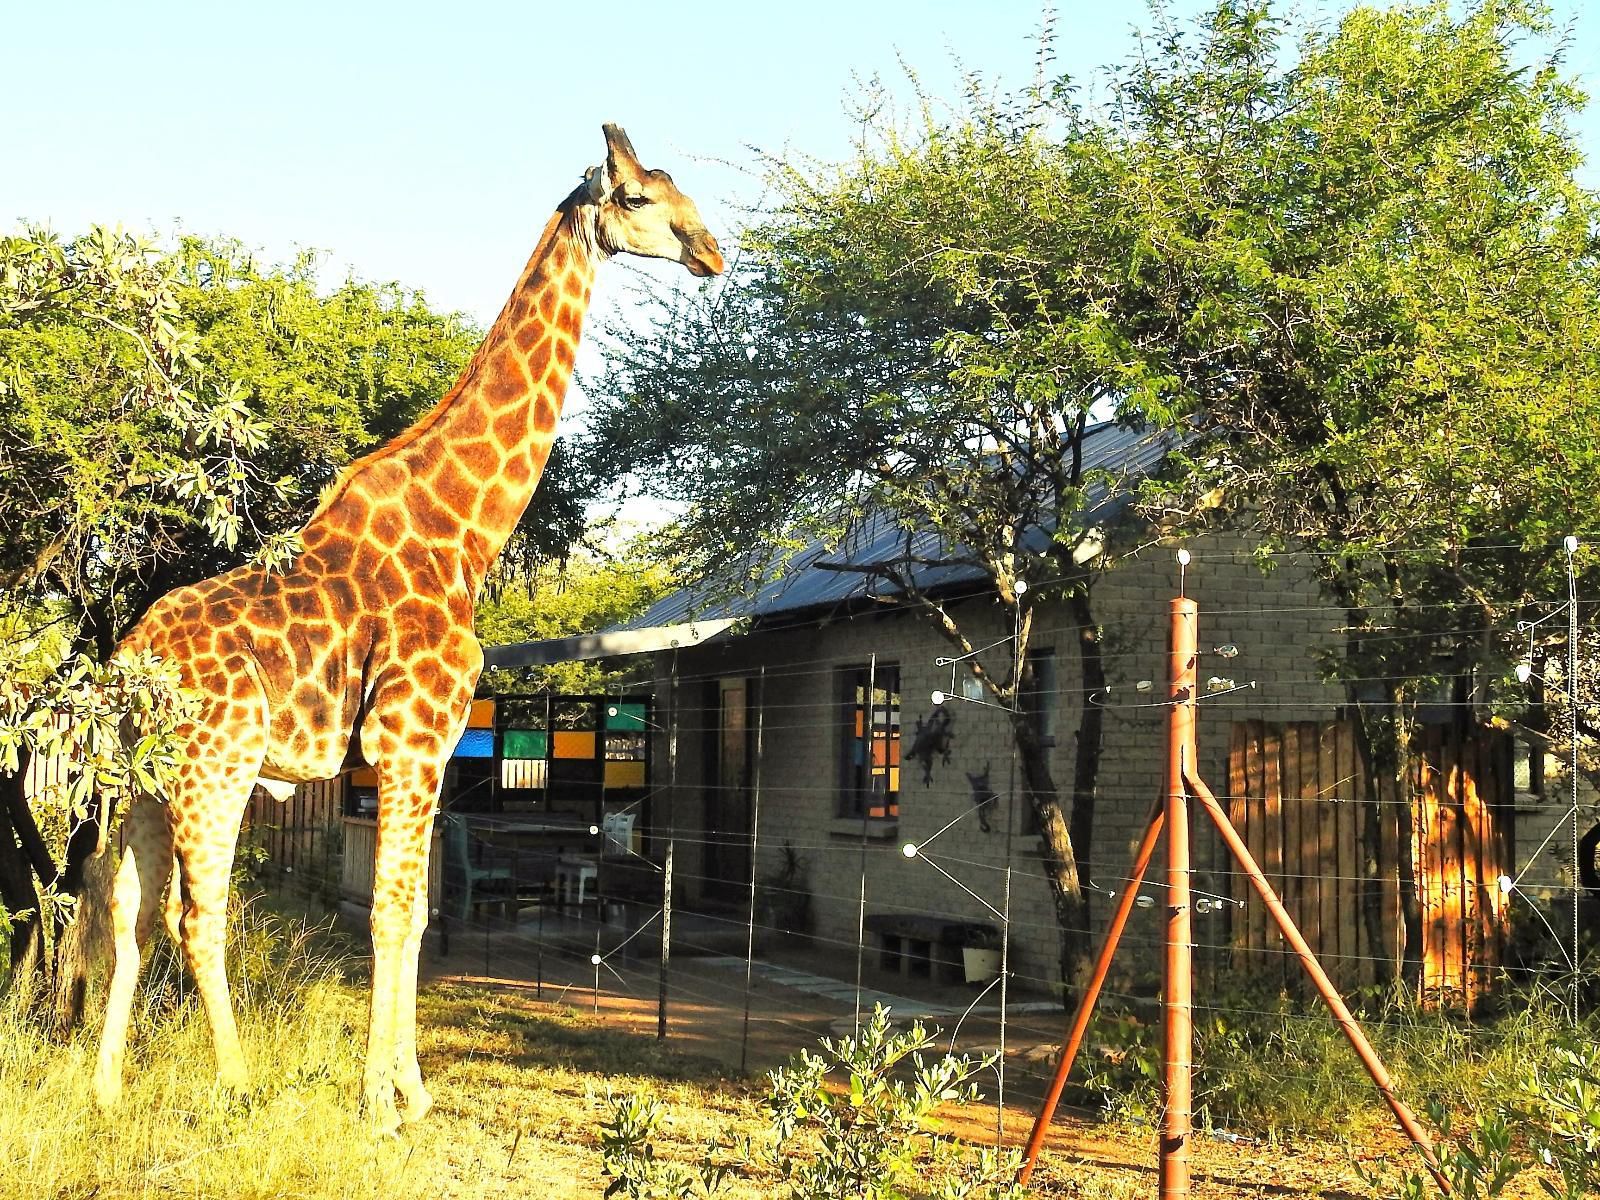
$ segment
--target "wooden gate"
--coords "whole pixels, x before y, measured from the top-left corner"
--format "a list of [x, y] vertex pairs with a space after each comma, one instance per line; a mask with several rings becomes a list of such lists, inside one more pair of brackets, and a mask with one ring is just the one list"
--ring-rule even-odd
[[[1413, 742], [1414, 756], [1404, 790], [1391, 779], [1372, 795], [1353, 722], [1244, 722], [1232, 727], [1229, 762], [1230, 816], [1332, 978], [1344, 990], [1397, 976], [1407, 948], [1401, 889], [1406, 873], [1401, 838], [1407, 838], [1422, 936], [1422, 986], [1425, 1000], [1451, 1007], [1472, 1006], [1488, 993], [1504, 956], [1507, 913], [1498, 878], [1513, 871], [1511, 739], [1497, 730], [1456, 726], [1422, 726]], [[1293, 984], [1301, 972], [1243, 875], [1233, 871], [1229, 890], [1236, 901], [1231, 936], [1234, 964]]]
[[275, 800], [262, 788], [255, 789], [246, 810], [243, 826], [251, 842], [265, 850], [268, 865], [286, 874], [295, 874], [328, 883], [336, 874], [347, 775], [330, 780], [300, 784], [286, 801]]

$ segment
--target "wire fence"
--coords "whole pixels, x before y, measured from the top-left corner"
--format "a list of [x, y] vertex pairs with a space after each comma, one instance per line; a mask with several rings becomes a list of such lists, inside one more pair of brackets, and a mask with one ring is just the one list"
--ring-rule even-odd
[[[875, 730], [881, 666], [894, 660], [866, 631], [853, 652], [776, 657], [748, 670], [725, 659], [685, 672], [675, 652], [624, 691], [653, 697], [656, 777], [624, 806], [640, 814], [636, 837], [619, 843], [600, 830], [601, 791], [594, 826], [555, 848], [529, 846], [502, 827], [473, 829], [468, 867], [484, 873], [470, 901], [459, 872], [437, 863], [432, 884], [431, 970], [515, 983], [665, 1038], [686, 1037], [744, 1066], [811, 1046], [819, 1036], [852, 1031], [877, 1002], [947, 1026], [951, 1044], [1002, 1052], [995, 1070], [1002, 1104], [1007, 1075], [1045, 1062], [1109, 913], [1130, 887], [1128, 852], [1158, 791], [1157, 738], [1134, 726], [1103, 763], [1094, 791], [1099, 832], [1067, 873], [1049, 855], [1022, 804], [1012, 741], [994, 741], [992, 801], [948, 770], [928, 769], [923, 786], [903, 785], [900, 824], [873, 821], [847, 806], [819, 738], [836, 736], [841, 663], [867, 671], [864, 729]], [[1472, 671], [1442, 671], [1405, 682], [1446, 691], [1433, 709], [1455, 714], [1449, 730], [1419, 737], [1406, 772], [1376, 789], [1344, 700], [1362, 681], [1280, 669], [1253, 691], [1202, 695], [1202, 773], [1299, 929], [1371, 1029], [1410, 1030], [1428, 1009], [1466, 1046], [1498, 1039], [1497, 1014], [1530, 1003], [1560, 1004], [1574, 1024], [1600, 1000], [1594, 967], [1600, 896], [1583, 885], [1579, 827], [1595, 819], [1570, 759], [1568, 795], [1533, 794], [1538, 772], [1521, 781], [1512, 737], [1459, 719], [1483, 700], [1447, 696], [1481, 688]], [[1194, 922], [1195, 1018], [1307, 1031], [1330, 1023], [1244, 871], [1207, 835], [1187, 873]], [[338, 785], [317, 785], [283, 807], [258, 799], [252, 837], [266, 870], [304, 895], [359, 906], [371, 892], [369, 824], [346, 817]], [[1137, 1028], [1157, 1021], [1168, 882], [1153, 875], [1138, 881], [1133, 916], [1102, 999]], [[1158, 648], [1107, 648], [1106, 659], [1119, 683], [1101, 697], [1062, 696], [1062, 710], [1087, 701], [1133, 723], [1165, 720], [1164, 682], [1141, 688], [1136, 674], [1159, 666]], [[732, 673], [743, 673], [752, 696], [743, 773], [730, 779], [712, 763], [728, 730], [713, 694]], [[1339, 605], [1199, 609], [1199, 617], [1283, 612], [1339, 638]], [[1018, 714], [952, 690], [942, 701], [999, 731]], [[1081, 632], [1079, 625], [1037, 622], [1033, 641]], [[1540, 621], [1593, 606], [1573, 593], [1566, 605], [1543, 605]], [[1572, 698], [1580, 685], [1574, 644], [1560, 684]], [[911, 775], [909, 731], [901, 731], [897, 767]], [[1427, 644], [1434, 631], [1368, 635]], [[1016, 637], [973, 651], [1003, 659]], [[740, 811], [736, 827], [720, 829], [708, 814]]]

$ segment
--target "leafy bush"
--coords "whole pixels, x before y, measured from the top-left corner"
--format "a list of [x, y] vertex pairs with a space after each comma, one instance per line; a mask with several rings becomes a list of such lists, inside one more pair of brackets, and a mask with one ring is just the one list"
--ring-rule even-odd
[[771, 1073], [766, 1105], [772, 1117], [768, 1146], [724, 1134], [712, 1140], [692, 1166], [658, 1159], [652, 1139], [664, 1109], [658, 1101], [634, 1094], [609, 1097], [611, 1111], [602, 1131], [603, 1163], [612, 1180], [606, 1195], [626, 1195], [632, 1200], [679, 1199], [715, 1195], [733, 1172], [765, 1164], [782, 1184], [776, 1195], [791, 1200], [900, 1200], [911, 1187], [946, 1200], [1000, 1200], [1021, 1195], [1014, 1182], [1019, 1160], [1015, 1152], [975, 1151], [929, 1130], [930, 1119], [940, 1106], [979, 1099], [974, 1076], [993, 1065], [994, 1059], [949, 1055], [925, 1057], [938, 1033], [915, 1023], [905, 1032], [891, 1028], [888, 1011], [880, 1006], [857, 1037], [821, 1041], [821, 1054], [803, 1050], [788, 1066]]

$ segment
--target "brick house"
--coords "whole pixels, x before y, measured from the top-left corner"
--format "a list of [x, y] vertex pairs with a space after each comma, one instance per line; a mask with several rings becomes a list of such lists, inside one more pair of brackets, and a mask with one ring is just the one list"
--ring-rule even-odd
[[[780, 574], [730, 596], [691, 588], [666, 597], [621, 630], [485, 649], [490, 666], [601, 658], [648, 662], [623, 700], [648, 699], [649, 775], [640, 800], [599, 787], [594, 820], [616, 809], [634, 813], [634, 851], [652, 897], [670, 841], [677, 901], [742, 925], [754, 870], [764, 923], [777, 930], [804, 928], [843, 978], [853, 974], [863, 907], [869, 932], [904, 919], [964, 928], [1000, 925], [1009, 868], [1011, 972], [1019, 984], [1045, 992], [1056, 986], [1058, 934], [1040, 846], [1020, 799], [1006, 714], [978, 701], [945, 640], [919, 612], [874, 596], [868, 576], [828, 566], [876, 561], [905, 531], [869, 522], [848, 545], [807, 547]], [[1515, 858], [1514, 815], [1547, 821], [1549, 805], [1522, 788], [1509, 737], [1449, 722], [1425, 729], [1409, 779], [1369, 795], [1340, 688], [1322, 683], [1314, 653], [1341, 640], [1342, 614], [1293, 555], [1263, 575], [1248, 536], [1221, 532], [1192, 541], [1184, 591], [1198, 603], [1201, 689], [1212, 675], [1253, 687], [1201, 696], [1198, 766], [1336, 981], [1347, 988], [1389, 977], [1407, 942], [1401, 895], [1416, 895], [1424, 987], [1471, 1003], [1504, 957], [1509, 901], [1497, 885], [1502, 873], [1539, 874]], [[1164, 683], [1169, 602], [1181, 584], [1172, 547], [1148, 546], [1099, 571], [1091, 587], [1110, 679], [1091, 848], [1082, 865], [1097, 934], [1165, 780]], [[1196, 962], [1220, 980], [1246, 974], [1286, 983], [1297, 978], [1263, 909], [1198, 815], [1193, 838]], [[1060, 794], [1070, 795], [1081, 703], [1073, 620], [1060, 600], [1036, 603], [1028, 696]], [[261, 829], [282, 868], [301, 871], [320, 828], [343, 822], [341, 893], [359, 904], [370, 881], [370, 818], [352, 812], [344, 780], [302, 788], [286, 818], [275, 805]], [[942, 595], [986, 664], [1005, 673], [1011, 629], [985, 580], [950, 568], [919, 582]], [[1113, 987], [1147, 992], [1159, 974], [1160, 854], [1119, 955]], [[1107, 426], [1089, 439], [1092, 464], [1146, 471], [1162, 454], [1157, 442]], [[528, 766], [509, 746], [527, 731], [495, 722], [491, 774]], [[515, 806], [537, 817], [555, 803], [535, 787]], [[1221, 646], [1237, 647], [1238, 657], [1206, 656]]]
[[[874, 561], [897, 531], [870, 525], [845, 547], [812, 546], [792, 560], [783, 575], [732, 599], [691, 589], [664, 598], [628, 627], [661, 627], [684, 621], [738, 619], [740, 630], [654, 656], [657, 709], [677, 729], [676, 767], [654, 810], [655, 833], [676, 836], [677, 869], [690, 902], [733, 904], [749, 895], [751, 825], [759, 801], [756, 875], [774, 881], [791, 851], [802, 866], [816, 943], [854, 959], [863, 873], [868, 917], [909, 913], [996, 924], [1009, 863], [1012, 967], [1021, 981], [1047, 990], [1057, 978], [1057, 930], [1039, 842], [1019, 796], [1005, 714], [981, 703], [969, 673], [946, 662], [952, 647], [924, 617], [869, 597], [868, 578], [825, 564]], [[1192, 544], [1186, 591], [1199, 602], [1201, 647], [1235, 644], [1238, 658], [1202, 660], [1201, 680], [1215, 674], [1258, 686], [1201, 702], [1201, 770], [1219, 796], [1232, 794], [1229, 771], [1248, 721], [1270, 729], [1335, 722], [1342, 692], [1320, 682], [1311, 651], [1336, 639], [1340, 617], [1308, 574], [1288, 564], [1264, 577], [1241, 536], [1214, 534]], [[1110, 680], [1092, 846], [1084, 872], [1098, 890], [1091, 902], [1097, 924], [1109, 909], [1104, 892], [1118, 888], [1163, 780], [1164, 710], [1148, 704], [1162, 687], [1168, 602], [1178, 592], [1179, 572], [1171, 548], [1151, 547], [1100, 573], [1093, 585], [1094, 612], [1104, 628]], [[1045, 600], [1038, 606], [1029, 658], [1034, 681], [1030, 699], [1059, 789], [1069, 794], [1080, 705], [1073, 623], [1062, 603]], [[991, 591], [970, 573], [948, 570], [923, 584], [946, 595], [974, 646], [994, 646], [980, 657], [1004, 675], [1011, 631]], [[1196, 825], [1195, 888], [1214, 897], [1245, 894], [1222, 860], [1219, 841]], [[1149, 439], [1109, 427], [1088, 443], [1101, 464], [1147, 467], [1161, 449]], [[1154, 977], [1156, 908], [1137, 912], [1122, 959], [1131, 979]], [[1196, 939], [1214, 962], [1234, 936], [1236, 906], [1219, 904], [1196, 918]], [[948, 721], [948, 753], [913, 762], [918, 732]], [[1357, 957], [1356, 937], [1342, 948], [1332, 927], [1320, 939], [1333, 956]], [[905, 843], [925, 843], [944, 828], [916, 859], [902, 853]], [[1340, 784], [1330, 773], [1322, 798], [1335, 799]], [[669, 761], [665, 726], [656, 761]], [[953, 696], [940, 710], [931, 699], [936, 690]], [[1156, 680], [1156, 692], [1138, 691], [1140, 680]]]

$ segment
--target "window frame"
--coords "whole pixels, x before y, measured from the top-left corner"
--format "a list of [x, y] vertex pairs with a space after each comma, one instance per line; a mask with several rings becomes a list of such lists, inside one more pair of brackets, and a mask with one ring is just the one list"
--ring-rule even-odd
[[[890, 785], [901, 783], [903, 695], [898, 662], [878, 662], [870, 706], [865, 695], [874, 670], [870, 664], [852, 664], [835, 669], [836, 782], [835, 816], [840, 819], [886, 823], [899, 820], [903, 787]], [[873, 735], [869, 740], [865, 733], [869, 709], [871, 713]], [[881, 736], [882, 754], [876, 753]]]

